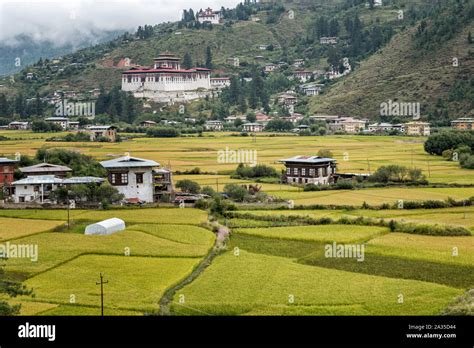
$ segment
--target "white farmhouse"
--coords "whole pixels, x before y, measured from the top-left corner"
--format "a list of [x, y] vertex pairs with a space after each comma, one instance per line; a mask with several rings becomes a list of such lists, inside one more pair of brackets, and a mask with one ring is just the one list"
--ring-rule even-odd
[[154, 201], [154, 169], [159, 167], [160, 164], [152, 160], [148, 160], [129, 156], [125, 156], [111, 160], [101, 162], [101, 165], [108, 171], [108, 179], [111, 185], [115, 187], [118, 191], [124, 195], [126, 200], [133, 202], [142, 201], [140, 202], [153, 203]]
[[215, 89], [222, 89], [231, 85], [231, 81], [229, 77], [219, 77], [215, 78], [211, 78], [211, 87]]

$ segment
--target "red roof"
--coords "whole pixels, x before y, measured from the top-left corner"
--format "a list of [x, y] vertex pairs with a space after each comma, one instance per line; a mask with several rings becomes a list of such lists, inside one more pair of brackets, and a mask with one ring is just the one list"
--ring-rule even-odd
[[151, 69], [133, 69], [133, 68], [129, 70], [122, 73], [125, 74], [146, 73], [193, 73], [203, 71], [203, 72], [208, 71], [210, 71], [210, 69], [202, 68], [195, 68], [187, 70], [185, 69], [178, 69], [180, 70], [167, 68]]

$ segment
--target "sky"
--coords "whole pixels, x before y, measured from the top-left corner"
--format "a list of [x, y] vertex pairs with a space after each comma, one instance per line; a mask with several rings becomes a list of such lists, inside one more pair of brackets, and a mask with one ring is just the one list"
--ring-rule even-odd
[[218, 9], [222, 7], [233, 7], [243, 0], [206, 0], [202, 1], [192, 0], [32, 0], [28, 1], [22, 0], [0, 0], [0, 43], [15, 45], [15, 36], [23, 34], [32, 37], [38, 41], [50, 41], [60, 45], [77, 40], [81, 36], [92, 36], [99, 30], [135, 30], [139, 25], [150, 24], [157, 24], [163, 22], [180, 20], [183, 9], [193, 8], [195, 11], [207, 7]]

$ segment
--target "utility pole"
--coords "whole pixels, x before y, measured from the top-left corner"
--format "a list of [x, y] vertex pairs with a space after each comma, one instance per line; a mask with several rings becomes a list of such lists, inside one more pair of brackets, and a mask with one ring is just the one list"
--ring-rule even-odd
[[96, 285], [100, 285], [101, 287], [101, 315], [104, 316], [104, 298], [103, 285], [108, 283], [108, 281], [104, 281], [103, 279], [103, 275], [104, 274], [100, 273], [100, 282], [96, 282]]

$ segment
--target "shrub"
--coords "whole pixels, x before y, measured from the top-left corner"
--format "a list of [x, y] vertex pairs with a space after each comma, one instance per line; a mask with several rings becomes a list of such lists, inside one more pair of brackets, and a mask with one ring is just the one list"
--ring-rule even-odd
[[250, 178], [273, 177], [279, 177], [280, 175], [276, 169], [272, 167], [266, 165], [260, 164], [253, 167], [248, 166], [240, 163], [237, 168], [233, 173], [232, 177], [239, 178]]
[[193, 181], [189, 180], [181, 180], [177, 182], [176, 187], [180, 189], [181, 189], [182, 192], [196, 194], [200, 192], [201, 190], [201, 188], [199, 184]]
[[146, 133], [148, 137], [163, 138], [178, 137], [181, 135], [180, 134], [179, 130], [170, 127], [166, 128], [162, 127], [154, 127], [156, 128], [151, 128], [147, 129]]
[[234, 184], [226, 184], [224, 188], [224, 192], [229, 195], [230, 198], [238, 202], [243, 202], [248, 196], [248, 191], [244, 188], [241, 186]]

